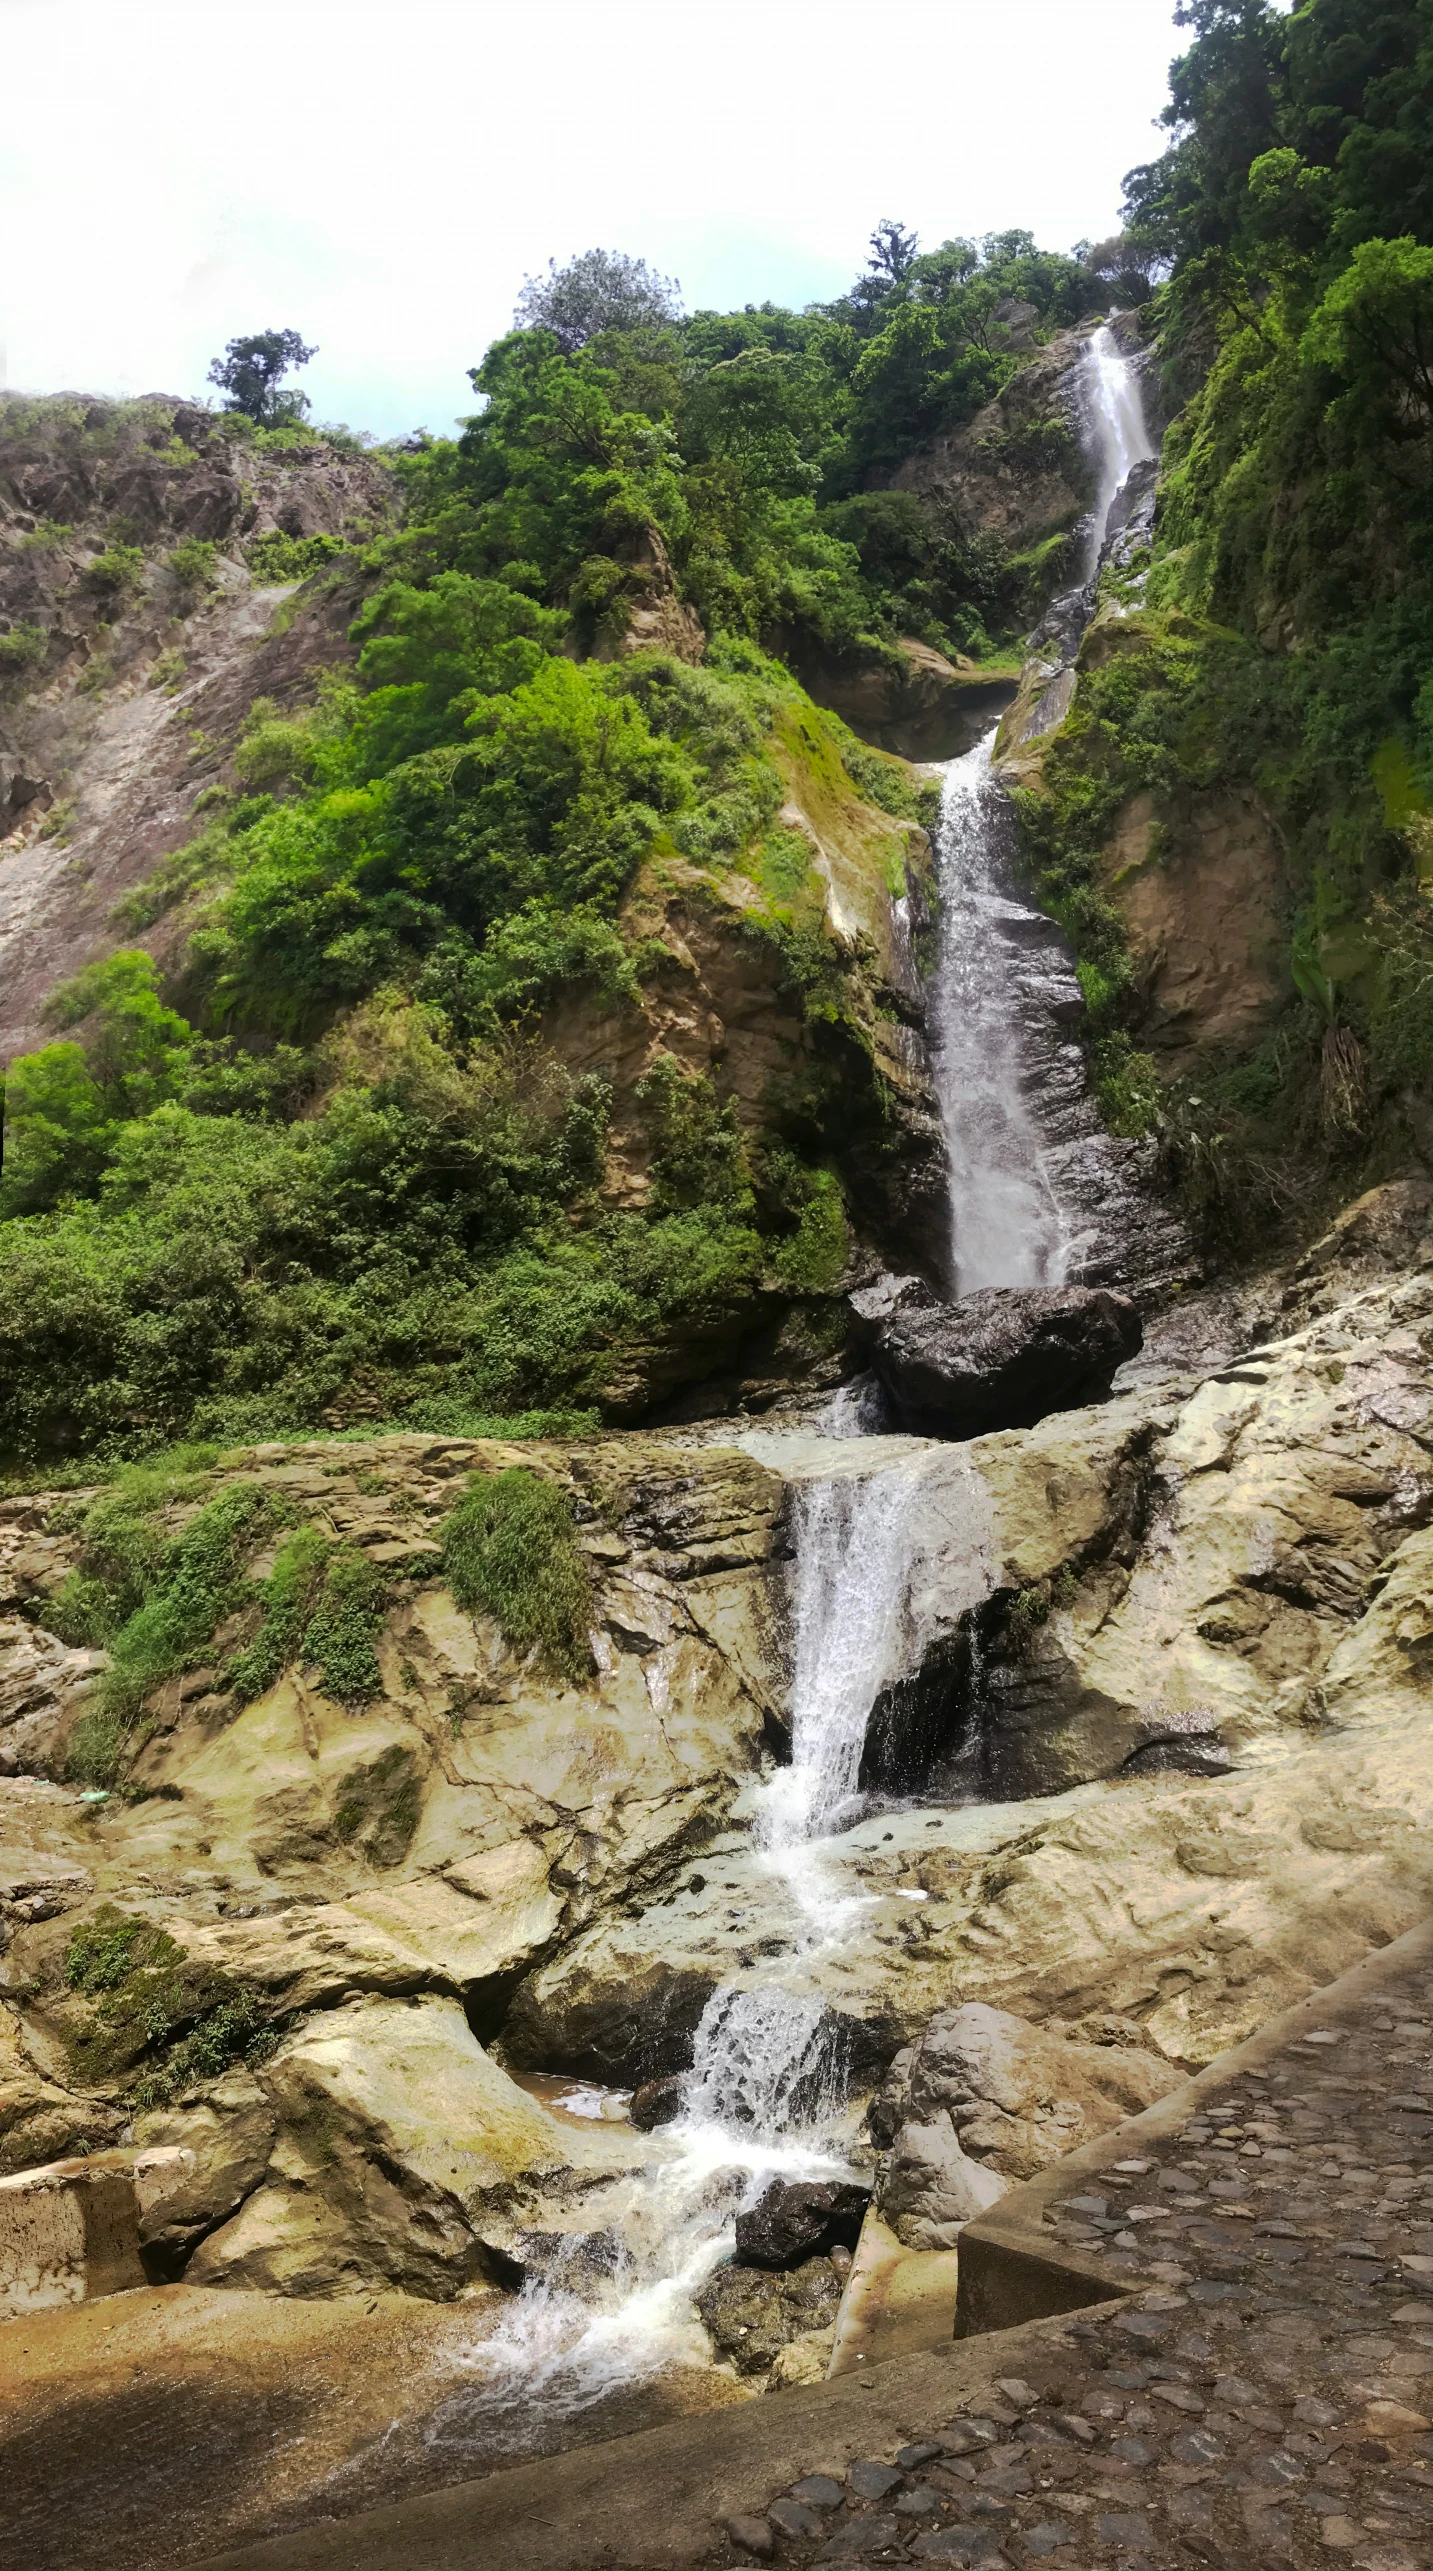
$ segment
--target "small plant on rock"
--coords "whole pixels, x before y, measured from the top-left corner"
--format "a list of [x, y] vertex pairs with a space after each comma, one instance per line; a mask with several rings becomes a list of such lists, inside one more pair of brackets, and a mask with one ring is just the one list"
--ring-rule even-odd
[[456, 1601], [470, 1611], [485, 1611], [495, 1619], [511, 1646], [520, 1653], [538, 1647], [553, 1669], [577, 1681], [591, 1674], [590, 1583], [576, 1544], [570, 1508], [563, 1492], [525, 1467], [511, 1467], [493, 1476], [478, 1477], [450, 1516], [444, 1530], [444, 1571]]

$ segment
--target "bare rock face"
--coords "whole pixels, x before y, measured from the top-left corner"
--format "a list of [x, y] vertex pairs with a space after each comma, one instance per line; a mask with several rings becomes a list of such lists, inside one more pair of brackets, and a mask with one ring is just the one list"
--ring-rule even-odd
[[876, 746], [911, 760], [938, 760], [960, 755], [974, 746], [1011, 701], [1015, 683], [970, 664], [957, 664], [917, 638], [902, 638], [880, 659], [855, 664], [807, 649], [797, 652], [798, 671], [809, 692]]
[[881, 2211], [909, 2247], [950, 2248], [961, 2224], [998, 2198], [1008, 2183], [1049, 2165], [1130, 2113], [1137, 2113], [1176, 2086], [1181, 2075], [1153, 2051], [1116, 2043], [1100, 2046], [1064, 2039], [1061, 2033], [977, 2002], [936, 2014], [915, 2046], [896, 2060], [872, 2111], [872, 2125], [893, 2147], [881, 2194]]
[[969, 1439], [994, 1430], [1032, 1427], [1051, 1412], [1077, 1408], [1108, 1395], [1115, 1372], [1143, 1343], [1139, 1314], [1131, 1299], [1106, 1288], [984, 1288], [956, 1304], [899, 1309], [881, 1329], [872, 1350], [875, 1367], [908, 1428]]
[[204, 2240], [186, 2272], [193, 2282], [325, 2291], [347, 2279], [390, 2281], [443, 2300], [483, 2271], [481, 2233], [485, 2214], [507, 2212], [524, 2191], [561, 2170], [565, 2154], [556, 2124], [477, 2046], [456, 2003], [432, 1998], [411, 2003], [377, 2000], [334, 2012], [302, 2029], [263, 2069], [260, 2083], [283, 2134], [265, 2185], [250, 2197], [238, 2215]]

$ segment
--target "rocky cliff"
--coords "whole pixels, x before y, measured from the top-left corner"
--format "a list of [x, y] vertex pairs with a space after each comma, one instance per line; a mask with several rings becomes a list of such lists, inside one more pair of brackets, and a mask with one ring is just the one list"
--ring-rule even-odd
[[[144, 1696], [116, 1782], [87, 1796], [67, 1782], [114, 1686], [103, 1660], [45, 1638], [117, 1541], [102, 1492], [5, 1503], [5, 2166], [126, 2138], [193, 2152], [182, 2187], [149, 2217], [156, 2272], [314, 2293], [385, 2278], [432, 2296], [521, 2268], [528, 2234], [600, 2227], [604, 2191], [663, 2151], [663, 2136], [563, 2119], [513, 2075], [592, 2078], [618, 2090], [680, 2069], [715, 1984], [756, 1989], [791, 1972], [785, 1898], [742, 1825], [749, 1789], [785, 1751], [787, 1524], [804, 1476], [881, 1471], [892, 1450], [759, 1435], [744, 1449], [671, 1449], [629, 1435], [558, 1448], [398, 1437], [250, 1451], [132, 1494], [133, 1524], [192, 1566], [205, 1527], [247, 1522], [216, 1631]], [[858, 2097], [938, 2011], [979, 1997], [1063, 2037], [1129, 2046], [1152, 2066], [1202, 2062], [1427, 1905], [1430, 1443], [1433, 1425], [1426, 1188], [1371, 1199], [1279, 1289], [1285, 1312], [1253, 1350], [1202, 1373], [1151, 1350], [1143, 1382], [1103, 1407], [958, 1446], [904, 1442], [916, 1489], [908, 1590], [922, 1638], [921, 1688], [877, 1716], [906, 1748], [905, 1801], [837, 1842], [836, 1869], [869, 1907], [870, 1934], [796, 1969], [846, 2041]], [[464, 1493], [516, 1474], [567, 1496], [588, 1608], [583, 1675], [454, 1597], [453, 1524]], [[245, 1674], [276, 1614], [275, 1563], [319, 1543], [351, 1611], [342, 1662], [320, 1628], [267, 1686]]]
[[163, 953], [173, 934], [160, 897], [143, 897], [166, 857], [192, 840], [256, 699], [287, 711], [311, 699], [318, 674], [344, 660], [352, 593], [323, 587], [293, 611], [297, 580], [391, 522], [397, 505], [392, 476], [378, 460], [307, 435], [292, 444], [242, 434], [247, 425], [162, 396], [124, 403], [0, 398], [0, 984], [4, 993], [0, 1049], [5, 1058], [43, 1040], [42, 1006], [58, 983], [142, 925]]

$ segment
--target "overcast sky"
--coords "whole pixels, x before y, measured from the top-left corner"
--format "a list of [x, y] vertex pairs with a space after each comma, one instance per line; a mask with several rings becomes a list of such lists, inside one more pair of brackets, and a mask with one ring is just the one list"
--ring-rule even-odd
[[472, 403], [464, 371], [507, 323], [524, 275], [593, 244], [637, 253], [680, 280], [688, 306], [824, 300], [861, 270], [872, 223], [889, 215], [917, 228], [924, 243], [1019, 224], [1056, 249], [1115, 228], [1123, 171], [1157, 152], [1167, 64], [1184, 43], [1168, 0], [772, 0], [247, 0], [0, 0], [0, 60], [7, 107], [0, 149], [0, 382], [26, 390], [202, 393], [208, 361], [237, 332], [294, 326], [321, 350], [303, 378], [317, 416], [387, 437], [420, 424], [442, 431]]

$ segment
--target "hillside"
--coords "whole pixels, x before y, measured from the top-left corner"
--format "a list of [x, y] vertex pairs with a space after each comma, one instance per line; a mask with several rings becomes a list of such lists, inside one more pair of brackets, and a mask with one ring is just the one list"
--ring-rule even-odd
[[[1131, 175], [1122, 233], [1062, 256], [1018, 232], [930, 249], [882, 222], [866, 273], [829, 307], [685, 313], [643, 263], [593, 251], [529, 286], [457, 436], [379, 447], [163, 399], [0, 401], [0, 941], [6, 1069], [0, 1255], [0, 2332], [24, 2357], [4, 2452], [36, 2571], [159, 2571], [597, 2439], [647, 2511], [639, 2543], [553, 2503], [542, 2561], [643, 2571], [748, 2558], [942, 2560], [1175, 2558], [1134, 2507], [1161, 2427], [1175, 2459], [1144, 2484], [1200, 2556], [1226, 2497], [1262, 2562], [1352, 2547], [1349, 2456], [1425, 2516], [1433, 2334], [1417, 2160], [1428, 2100], [1359, 2087], [1366, 2139], [1343, 2143], [1342, 2060], [1276, 2033], [1238, 2091], [1205, 2066], [1428, 1917], [1433, 1806], [1433, 434], [1429, 0], [1191, 0], [1160, 159]], [[1052, 2419], [1018, 2368], [954, 2438], [866, 2456], [844, 2396], [950, 2341], [965, 2236], [1012, 2190], [1100, 2171], [1146, 2108], [1174, 2165], [1120, 2157], [1123, 2194], [1064, 2198], [1026, 2273]], [[819, 2470], [673, 2549], [635, 2432], [797, 2388]], [[1330, 2276], [1342, 2317], [1280, 2417], [1279, 2331], [1307, 2335]], [[1081, 2298], [1128, 2338], [1114, 2392], [1069, 2393], [1098, 2338]], [[407, 2560], [404, 2510], [354, 2530], [355, 2559]], [[481, 2488], [451, 2492], [453, 2543], [491, 2549]], [[1427, 2044], [1426, 2005], [1357, 2032]], [[1348, 1994], [1306, 2043], [1342, 2044]]]

